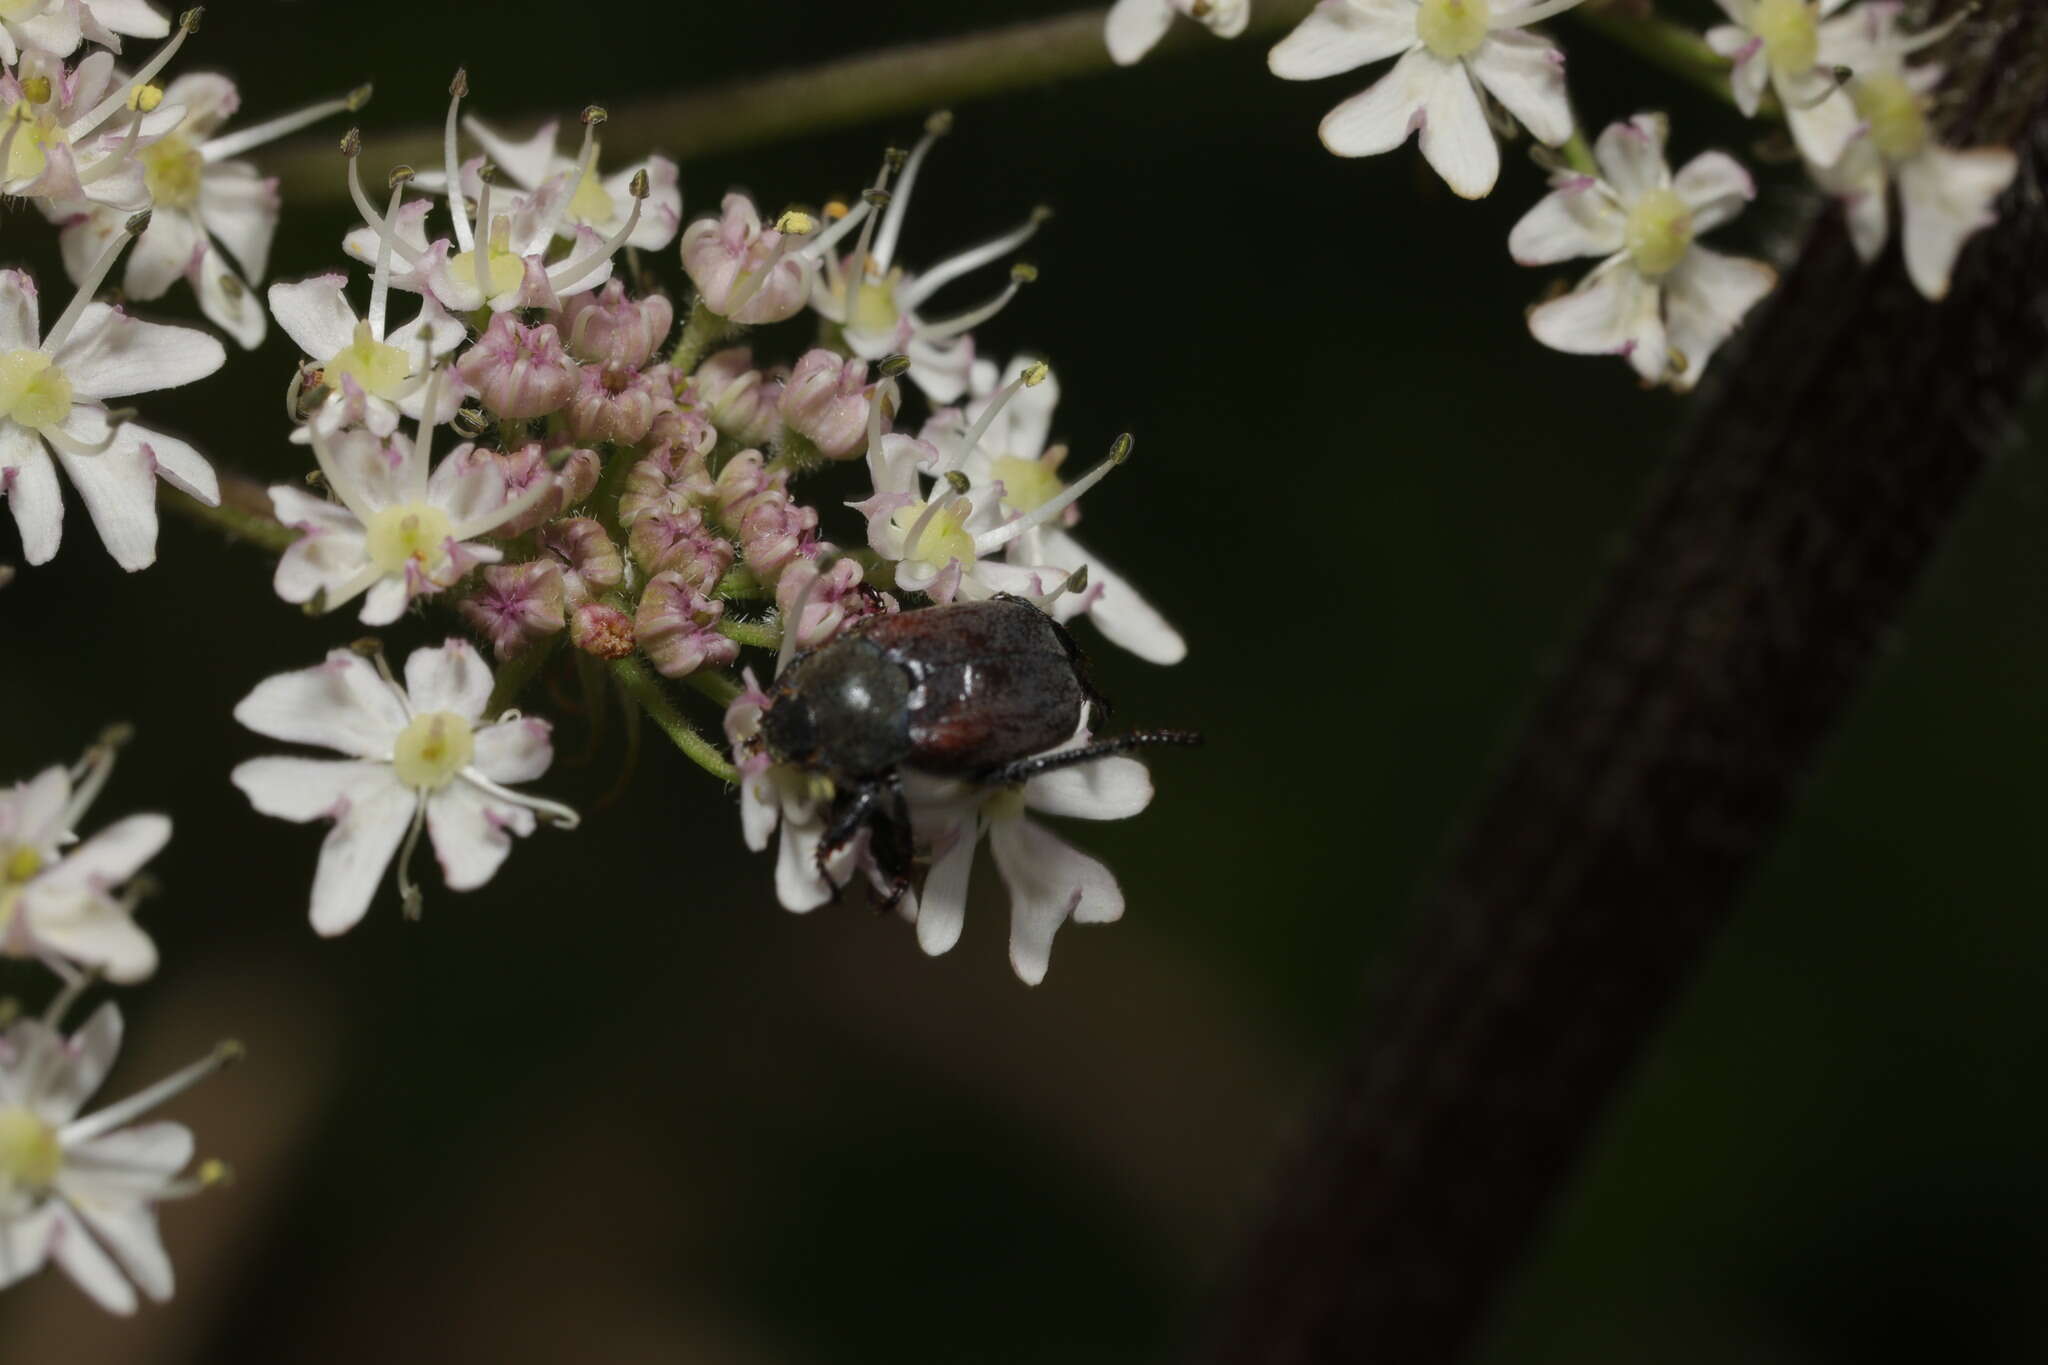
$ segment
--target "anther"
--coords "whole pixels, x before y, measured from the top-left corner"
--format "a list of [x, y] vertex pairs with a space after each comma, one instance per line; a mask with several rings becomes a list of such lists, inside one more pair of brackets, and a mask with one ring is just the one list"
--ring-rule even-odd
[[366, 82], [352, 90], [345, 98], [345, 109], [350, 112], [356, 112], [368, 105], [374, 95], [374, 84]]
[[1037, 266], [1024, 262], [1018, 262], [1011, 267], [1010, 278], [1017, 284], [1027, 284], [1036, 282], [1039, 276]]
[[160, 106], [165, 93], [161, 87], [151, 83], [147, 83], [138, 87], [129, 97], [128, 108], [133, 111], [147, 114], [152, 112]]
[[152, 216], [152, 210], [145, 209], [129, 217], [124, 226], [125, 233], [131, 237], [137, 237], [147, 230]]
[[588, 127], [600, 126], [608, 121], [608, 111], [602, 106], [593, 104], [585, 107], [580, 116], [581, 122]]
[[409, 165], [402, 164], [393, 168], [387, 177], [387, 189], [396, 190], [412, 181], [416, 175], [414, 168]]
[[650, 193], [650, 184], [647, 170], [643, 168], [636, 172], [629, 184], [629, 193], [636, 199], [646, 200]]
[[881, 378], [892, 379], [902, 376], [910, 369], [912, 362], [909, 356], [902, 354], [892, 354], [881, 359], [877, 365], [877, 372]]
[[362, 139], [360, 129], [352, 127], [344, 133], [339, 144], [341, 153], [346, 157], [352, 160], [360, 155], [362, 148]]
[[1043, 382], [1049, 375], [1049, 365], [1041, 360], [1028, 365], [1021, 373], [1020, 377], [1025, 387], [1035, 387]]
[[469, 85], [466, 67], [458, 67], [451, 81], [449, 88], [449, 93], [452, 98], [459, 99], [466, 97], [469, 93]]
[[47, 76], [36, 75], [20, 83], [24, 99], [31, 104], [46, 104], [54, 94], [52, 83]]
[[788, 209], [776, 221], [774, 230], [786, 236], [806, 236], [816, 231], [818, 226], [817, 220], [809, 214], [797, 209]]
[[1134, 437], [1129, 433], [1122, 433], [1112, 443], [1108, 457], [1111, 464], [1120, 465], [1127, 461], [1131, 454], [1134, 446]]
[[204, 11], [204, 6], [195, 6], [185, 11], [180, 16], [179, 23], [181, 30], [188, 35], [198, 32]]
[[944, 136], [952, 130], [954, 122], [954, 116], [951, 110], [941, 109], [929, 115], [924, 125], [925, 133], [934, 136]]
[[944, 473], [943, 478], [955, 496], [963, 496], [970, 490], [971, 484], [967, 476], [959, 470], [949, 470]]

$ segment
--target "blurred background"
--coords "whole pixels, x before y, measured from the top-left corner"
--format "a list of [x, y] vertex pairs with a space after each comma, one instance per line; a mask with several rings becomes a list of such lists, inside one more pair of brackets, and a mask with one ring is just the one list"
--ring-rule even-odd
[[[1150, 668], [1083, 632], [1123, 720], [1206, 730], [1206, 750], [1158, 756], [1159, 799], [1142, 819], [1070, 832], [1116, 867], [1130, 899], [1123, 923], [1065, 929], [1043, 987], [1012, 978], [1001, 885], [985, 861], [962, 944], [927, 960], [906, 928], [852, 902], [797, 918], [773, 904], [770, 859], [745, 853], [731, 795], [651, 739], [619, 800], [572, 837], [540, 833], [478, 894], [429, 890], [424, 922], [405, 924], [389, 888], [356, 932], [321, 942], [304, 919], [319, 831], [258, 818], [225, 780], [234, 762], [277, 747], [233, 726], [228, 708], [255, 683], [351, 637], [352, 620], [309, 621], [271, 596], [264, 556], [172, 519], [155, 570], [127, 578], [100, 551], [74, 498], [65, 552], [0, 593], [0, 780], [71, 758], [113, 719], [140, 728], [93, 819], [162, 808], [178, 821], [146, 919], [165, 952], [159, 979], [121, 995], [134, 1039], [111, 1088], [129, 1090], [232, 1033], [251, 1059], [174, 1106], [241, 1181], [164, 1215], [180, 1297], [129, 1322], [105, 1318], [55, 1273], [0, 1296], [0, 1359], [87, 1361], [1115, 1362], [1168, 1360], [1187, 1339], [1323, 1076], [1358, 1026], [1363, 987], [1597, 580], [1686, 407], [1637, 389], [1621, 364], [1552, 355], [1526, 338], [1520, 312], [1556, 274], [1515, 268], [1503, 244], [1541, 179], [1515, 152], [1492, 200], [1455, 202], [1411, 151], [1351, 164], [1320, 151], [1316, 120], [1364, 78], [1287, 86], [1266, 76], [1262, 42], [1203, 41], [1137, 68], [966, 106], [920, 182], [902, 257], [914, 267], [1052, 204], [1060, 214], [1027, 252], [1042, 280], [980, 335], [985, 353], [1039, 349], [1062, 375], [1061, 433], [1087, 454], [1132, 429], [1139, 458], [1088, 500], [1086, 533], [1182, 626], [1194, 651], [1177, 669]], [[2048, 484], [2027, 443], [1982, 492], [1744, 909], [1616, 1113], [1488, 1341], [1491, 1362], [2048, 1360], [2047, 866], [2048, 772]], [[236, 1], [212, 7], [182, 66], [232, 73], [255, 119], [374, 76], [365, 170], [379, 177], [378, 134], [439, 120], [452, 67], [468, 63], [477, 113], [511, 126], [849, 53], [1067, 9], [1043, 0], [776, 5]], [[237, 471], [298, 478], [280, 396], [296, 355], [277, 333], [261, 351], [146, 410]], [[684, 165], [686, 215], [742, 185], [773, 207], [857, 191], [909, 118]], [[1721, 110], [1563, 25], [1587, 122], [1671, 107], [1678, 156], [1750, 136]], [[557, 708], [560, 760], [543, 788], [590, 810], [621, 777], [622, 745]], [[336, 200], [287, 204], [272, 278], [336, 268], [347, 214]], [[1796, 244], [1801, 200], [1773, 191], [1723, 239], [1769, 255]], [[5, 255], [46, 250], [51, 235], [16, 206]], [[448, 631], [434, 615], [386, 633], [395, 653]], [[0, 994], [43, 991], [40, 973], [0, 962]], [[195, 315], [181, 286], [156, 315]]]

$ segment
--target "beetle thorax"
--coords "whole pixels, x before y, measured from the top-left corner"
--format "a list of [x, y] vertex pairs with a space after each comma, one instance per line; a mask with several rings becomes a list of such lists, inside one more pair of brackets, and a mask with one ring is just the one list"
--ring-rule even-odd
[[770, 753], [779, 760], [836, 776], [867, 776], [885, 772], [899, 765], [910, 750], [907, 716], [910, 699], [910, 679], [902, 667], [863, 639], [839, 640], [798, 661], [774, 688], [774, 701], [762, 718], [762, 728]]

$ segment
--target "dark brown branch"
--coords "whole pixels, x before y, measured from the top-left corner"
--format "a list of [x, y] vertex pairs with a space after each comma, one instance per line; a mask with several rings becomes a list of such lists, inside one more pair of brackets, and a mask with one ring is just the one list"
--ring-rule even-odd
[[1676, 452], [1599, 601], [1431, 896], [1320, 1122], [1291, 1170], [1202, 1351], [1205, 1360], [1273, 1365], [1362, 1360], [1398, 1365], [1455, 1361], [1466, 1354], [1646, 1042], [1653, 1038], [1787, 816], [1811, 764], [1876, 664], [1959, 507], [2010, 432], [2012, 415], [2048, 348], [2048, 3], [1987, 0], [1952, 45], [1947, 119], [1955, 143], [2017, 143], [2024, 165], [1997, 227], [1967, 250], [1949, 301], [1936, 307], [1915, 296], [1895, 257], [1861, 268], [1832, 215], [1819, 226]]

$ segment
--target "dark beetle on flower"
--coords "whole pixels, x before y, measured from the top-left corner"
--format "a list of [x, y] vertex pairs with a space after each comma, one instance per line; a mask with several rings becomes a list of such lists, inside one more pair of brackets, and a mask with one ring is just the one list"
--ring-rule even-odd
[[1085, 657], [1066, 629], [1030, 600], [1002, 594], [990, 600], [950, 604], [862, 619], [821, 647], [796, 655], [771, 686], [760, 726], [771, 757], [830, 779], [836, 789], [817, 857], [820, 869], [864, 829], [871, 830], [870, 857], [888, 884], [884, 903], [895, 904], [908, 889], [914, 855], [913, 829], [900, 775], [905, 768], [992, 789], [1145, 745], [1199, 743], [1199, 735], [1182, 730], [1141, 731], [1062, 749], [1084, 722], [1108, 709], [1087, 678]]

